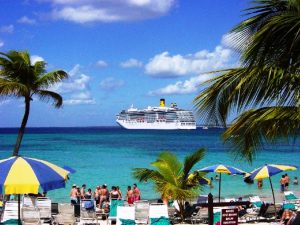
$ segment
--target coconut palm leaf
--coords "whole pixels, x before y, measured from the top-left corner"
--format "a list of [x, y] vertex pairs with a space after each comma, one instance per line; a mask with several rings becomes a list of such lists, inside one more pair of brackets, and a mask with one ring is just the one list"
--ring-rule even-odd
[[241, 53], [241, 67], [218, 71], [218, 76], [208, 81], [208, 87], [194, 99], [195, 108], [200, 118], [209, 124], [217, 122], [225, 127], [229, 113], [236, 112], [241, 115], [236, 118], [223, 136], [226, 141], [231, 141], [247, 159], [252, 160], [254, 152], [260, 148], [265, 141], [272, 141], [283, 136], [293, 135], [299, 131], [298, 120], [299, 116], [300, 92], [300, 0], [257, 0], [252, 2], [253, 6], [245, 10], [247, 18], [235, 27], [232, 31], [232, 40]]
[[197, 173], [193, 176], [189, 176], [190, 171], [196, 163], [198, 163], [204, 156], [204, 149], [200, 149], [186, 157], [183, 163], [179, 161], [175, 154], [171, 152], [167, 151], [160, 153], [155, 161], [150, 164], [154, 169], [142, 168], [134, 168], [132, 173], [134, 178], [140, 181], [150, 181], [154, 183], [154, 189], [161, 194], [162, 198], [167, 199], [170, 197], [178, 201], [180, 212], [183, 219], [184, 215], [184, 204], [185, 200], [191, 198], [196, 197], [201, 189], [199, 183], [202, 173]]
[[62, 98], [59, 94], [52, 91], [48, 91], [47, 88], [63, 79], [68, 77], [67, 73], [61, 70], [54, 71], [47, 73], [45, 68], [46, 64], [44, 61], [35, 62], [33, 66], [30, 58], [30, 54], [26, 51], [10, 51], [6, 53], [0, 52], [0, 96], [12, 96], [25, 98], [25, 110], [21, 125], [18, 134], [15, 146], [13, 152], [14, 156], [18, 155], [19, 150], [29, 116], [30, 106], [30, 102], [33, 100], [32, 95], [37, 94], [41, 100], [49, 101], [53, 99], [55, 108], [62, 106]]

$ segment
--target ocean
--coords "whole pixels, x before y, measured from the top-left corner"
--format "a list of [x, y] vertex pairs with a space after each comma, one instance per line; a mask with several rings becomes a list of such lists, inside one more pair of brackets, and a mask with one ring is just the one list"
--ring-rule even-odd
[[[131, 176], [132, 168], [139, 167], [150, 167], [150, 163], [154, 161], [160, 152], [166, 150], [172, 151], [181, 159], [190, 153], [200, 148], [206, 148], [206, 156], [192, 170], [196, 170], [207, 166], [221, 163], [233, 166], [248, 171], [252, 170], [267, 163], [299, 165], [300, 149], [300, 138], [288, 144], [283, 140], [271, 145], [266, 145], [262, 150], [258, 152], [252, 164], [235, 157], [231, 152], [230, 146], [223, 143], [221, 136], [223, 130], [215, 128], [204, 130], [200, 128], [196, 130], [159, 131], [155, 130], [127, 130], [117, 127], [89, 127], [85, 128], [27, 128], [20, 150], [20, 155], [47, 160], [61, 166], [69, 166], [76, 170], [76, 173], [70, 175], [70, 180], [66, 183], [66, 188], [51, 191], [47, 194], [56, 202], [68, 202], [70, 189], [74, 183], [80, 186], [85, 183], [93, 191], [97, 185], [107, 184], [109, 188], [113, 185], [120, 186], [124, 196], [127, 186], [137, 182], [143, 199], [155, 199], [161, 197], [154, 191], [151, 183], [140, 183]], [[236, 197], [257, 194], [261, 196], [271, 196], [269, 181], [264, 179], [263, 189], [258, 189], [255, 183], [250, 185], [243, 182], [242, 176], [222, 175], [221, 197]], [[16, 140], [17, 128], [0, 128], [0, 159], [10, 157]], [[207, 194], [211, 192], [214, 196], [218, 196], [218, 182], [213, 181], [213, 188], [204, 185], [201, 194]], [[279, 180], [282, 174], [278, 174], [272, 177], [275, 192], [279, 192]], [[300, 177], [300, 170], [287, 172], [291, 179], [295, 176]], [[290, 190], [300, 191], [299, 185], [291, 185]], [[208, 173], [207, 177], [215, 177], [216, 173]]]

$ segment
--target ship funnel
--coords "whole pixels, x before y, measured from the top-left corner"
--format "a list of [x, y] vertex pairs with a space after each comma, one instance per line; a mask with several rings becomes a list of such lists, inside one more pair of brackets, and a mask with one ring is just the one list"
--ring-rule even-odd
[[160, 99], [160, 107], [165, 107], [165, 99]]

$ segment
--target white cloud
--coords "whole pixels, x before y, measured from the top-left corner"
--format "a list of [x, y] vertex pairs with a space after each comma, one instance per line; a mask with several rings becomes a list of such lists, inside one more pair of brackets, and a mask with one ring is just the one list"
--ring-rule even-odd
[[4, 46], [4, 43], [1, 39], [0, 42], [0, 48]]
[[81, 65], [77, 64], [67, 73], [69, 74], [69, 78], [68, 79], [56, 84], [55, 86], [51, 87], [51, 90], [62, 94], [64, 99], [64, 104], [68, 105], [89, 104], [94, 104], [96, 103], [95, 99], [91, 96], [89, 84], [91, 78], [87, 75], [82, 73], [81, 70]]
[[45, 61], [44, 58], [43, 58], [40, 56], [36, 55], [32, 55], [30, 58], [31, 63], [33, 66], [36, 62], [41, 61]]
[[33, 25], [36, 24], [36, 20], [34, 19], [32, 19], [26, 16], [21, 17], [20, 20], [19, 18], [17, 22], [23, 24]]
[[157, 17], [162, 16], [169, 12], [175, 4], [177, 0], [118, 0], [110, 1], [88, 0], [83, 1], [77, 0], [44, 0], [52, 3], [53, 10], [52, 15], [54, 19], [61, 19], [81, 24], [95, 22], [105, 22], [128, 21], [133, 21], [153, 18]]
[[99, 60], [96, 62], [96, 66], [101, 68], [106, 67], [108, 66], [107, 62], [106, 62], [103, 60]]
[[10, 25], [0, 27], [0, 32], [5, 33], [13, 33], [14, 29], [14, 25], [10, 24]]
[[156, 90], [150, 91], [149, 90], [148, 95], [153, 96], [169, 95], [176, 94], [189, 94], [197, 92], [199, 89], [199, 85], [207, 80], [213, 76], [210, 74], [202, 74], [197, 76], [196, 76], [184, 81], [179, 81], [173, 84], [170, 84], [165, 87]]
[[0, 100], [0, 106], [5, 105], [10, 103], [10, 100], [5, 100], [7, 99], [3, 100]]
[[124, 85], [124, 81], [122, 80], [117, 79], [113, 77], [108, 77], [106, 78], [100, 82], [100, 88], [104, 90], [115, 90], [115, 89], [120, 87]]
[[120, 64], [121, 67], [126, 68], [141, 67], [143, 66], [143, 64], [140, 60], [139, 62], [137, 59], [130, 58], [132, 59], [128, 59], [128, 60], [121, 63]]
[[170, 55], [169, 52], [164, 52], [160, 54], [156, 55], [146, 64], [144, 72], [152, 76], [165, 77], [176, 77], [195, 74], [228, 67], [231, 63], [232, 51], [229, 49], [221, 46], [217, 46], [212, 52], [205, 50], [200, 51], [193, 54], [185, 55]]
[[96, 104], [96, 103], [95, 99], [92, 98], [90, 92], [88, 91], [84, 91], [86, 92], [81, 92], [73, 95], [68, 99], [64, 101], [64, 104], [69, 105], [75, 105], [92, 104]]

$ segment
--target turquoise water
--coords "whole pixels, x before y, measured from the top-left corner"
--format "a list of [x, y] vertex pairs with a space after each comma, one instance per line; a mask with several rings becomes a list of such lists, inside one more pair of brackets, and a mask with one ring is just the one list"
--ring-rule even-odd
[[[20, 151], [21, 155], [44, 159], [61, 166], [67, 165], [78, 171], [71, 175], [65, 189], [60, 189], [49, 192], [50, 197], [59, 202], [69, 201], [69, 191], [73, 183], [80, 185], [86, 183], [88, 188], [94, 190], [97, 185], [107, 184], [108, 186], [119, 185], [124, 194], [127, 186], [137, 183], [141, 190], [143, 198], [151, 199], [160, 197], [153, 190], [151, 183], [139, 183], [131, 177], [132, 167], [149, 167], [150, 162], [154, 161], [159, 153], [164, 150], [169, 150], [175, 153], [181, 158], [199, 148], [203, 147], [207, 149], [205, 158], [194, 169], [200, 169], [206, 166], [220, 163], [231, 165], [244, 170], [250, 171], [266, 163], [275, 163], [299, 165], [300, 149], [299, 137], [295, 142], [288, 144], [283, 142], [270, 146], [265, 146], [263, 150], [257, 154], [252, 166], [244, 160], [236, 159], [230, 152], [230, 146], [224, 145], [220, 137], [222, 129], [210, 129], [206, 130], [198, 129], [194, 131], [138, 131], [126, 130], [115, 127], [105, 127], [101, 128], [32, 128], [27, 130]], [[222, 175], [222, 197], [244, 196], [251, 194], [258, 194], [262, 196], [271, 196], [268, 180], [264, 181], [263, 189], [258, 190], [256, 184], [250, 185], [244, 183], [241, 176]], [[8, 129], [0, 128], [0, 158], [5, 158], [11, 156], [16, 137], [17, 129]], [[202, 194], [212, 193], [217, 196], [218, 190], [218, 183], [214, 182], [214, 188], [204, 187]], [[279, 191], [279, 181], [281, 174], [272, 177], [275, 191]], [[289, 177], [300, 176], [300, 170], [295, 171], [288, 171]], [[291, 189], [299, 192], [300, 187], [291, 185]], [[208, 177], [215, 177], [215, 173], [208, 173]]]

